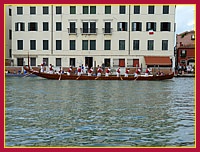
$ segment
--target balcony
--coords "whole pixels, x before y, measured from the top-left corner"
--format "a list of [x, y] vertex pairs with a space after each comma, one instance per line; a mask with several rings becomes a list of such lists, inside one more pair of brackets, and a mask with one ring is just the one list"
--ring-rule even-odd
[[93, 35], [97, 34], [97, 28], [89, 28], [85, 29], [81, 28], [81, 34], [95, 34]]
[[111, 28], [103, 28], [103, 32], [105, 35], [109, 34], [107, 35], [112, 34], [113, 29]]
[[68, 33], [72, 35], [76, 35], [77, 33], [77, 28], [66, 28], [68, 29]]

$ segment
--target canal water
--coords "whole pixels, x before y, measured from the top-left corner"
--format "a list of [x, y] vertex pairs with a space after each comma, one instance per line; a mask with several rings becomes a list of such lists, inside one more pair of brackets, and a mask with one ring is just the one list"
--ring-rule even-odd
[[12, 146], [39, 147], [106, 147], [177, 147], [185, 146], [195, 147], [195, 78], [173, 78], [172, 80], [158, 81], [102, 81], [52, 80], [48, 80], [35, 77], [18, 78], [14, 77], [12, 78], [8, 77], [5, 81], [5, 145], [8, 147]]

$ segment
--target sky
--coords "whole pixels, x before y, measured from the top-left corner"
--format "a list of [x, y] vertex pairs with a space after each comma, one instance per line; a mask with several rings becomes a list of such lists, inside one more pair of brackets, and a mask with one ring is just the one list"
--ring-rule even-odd
[[176, 5], [176, 14], [175, 18], [176, 26], [176, 34], [178, 34], [182, 33], [186, 31], [195, 30], [195, 14], [196, 10], [195, 9], [195, 5]]

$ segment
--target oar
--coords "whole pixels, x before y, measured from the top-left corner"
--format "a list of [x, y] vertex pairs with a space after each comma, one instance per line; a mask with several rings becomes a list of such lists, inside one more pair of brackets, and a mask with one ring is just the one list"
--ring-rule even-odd
[[123, 80], [123, 79], [120, 75], [120, 79]]
[[100, 77], [96, 77], [95, 80], [96, 80]]
[[33, 73], [30, 73], [24, 76], [23, 77], [23, 78], [28, 76], [32, 74]]
[[59, 79], [60, 81], [61, 79], [61, 73]]
[[75, 79], [77, 80], [81, 77], [79, 76]]
[[133, 81], [136, 81], [138, 77], [137, 75], [137, 78]]

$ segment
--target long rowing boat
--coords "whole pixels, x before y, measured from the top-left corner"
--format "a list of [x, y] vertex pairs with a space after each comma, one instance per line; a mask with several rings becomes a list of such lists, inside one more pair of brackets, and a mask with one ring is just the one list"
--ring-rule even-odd
[[109, 77], [104, 76], [96, 77], [98, 76], [94, 76], [80, 75], [82, 76], [72, 75], [68, 76], [67, 74], [53, 74], [42, 72], [35, 70], [31, 69], [28, 67], [24, 66], [24, 69], [28, 72], [37, 76], [48, 79], [55, 80], [148, 80], [146, 81], [155, 80], [161, 80], [172, 79], [174, 77], [174, 73], [171, 73], [163, 75], [158, 75], [160, 76], [155, 75], [151, 75], [147, 76], [143, 75], [139, 75], [136, 77], [132, 76], [132, 75], [128, 77], [120, 76], [121, 77], [113, 76], [107, 76]]

